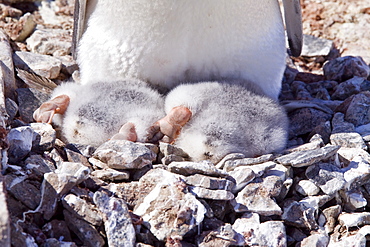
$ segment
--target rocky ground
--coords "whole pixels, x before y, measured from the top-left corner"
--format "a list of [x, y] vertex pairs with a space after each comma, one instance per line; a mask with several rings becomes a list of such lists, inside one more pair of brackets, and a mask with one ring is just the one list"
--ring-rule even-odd
[[33, 123], [32, 112], [47, 99], [52, 89], [62, 81], [78, 75], [78, 68], [71, 56], [71, 41], [73, 0], [57, 0], [34, 5], [30, 1], [8, 0], [0, 4], [0, 80], [5, 97], [0, 97], [2, 114], [0, 130], [1, 165], [0, 184], [0, 246], [239, 246], [367, 246], [367, 237], [370, 233], [370, 127], [369, 34], [370, 18], [368, 1], [302, 1], [305, 33], [305, 45], [302, 57], [288, 61], [280, 101], [287, 109], [290, 120], [289, 147], [281, 154], [270, 154], [255, 158], [246, 158], [239, 154], [230, 154], [217, 164], [206, 162], [195, 163], [188, 161], [187, 155], [174, 146], [133, 143], [125, 141], [110, 141], [98, 147], [62, 143], [51, 125]]

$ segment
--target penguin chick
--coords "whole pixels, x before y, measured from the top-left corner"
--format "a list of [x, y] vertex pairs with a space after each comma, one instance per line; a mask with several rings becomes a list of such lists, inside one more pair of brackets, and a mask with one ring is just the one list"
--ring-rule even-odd
[[120, 81], [89, 84], [83, 85], [75, 83], [65, 83], [55, 89], [52, 95], [52, 99], [41, 106], [34, 114], [35, 121], [44, 122], [51, 122], [51, 118], [55, 124], [61, 126], [63, 136], [69, 142], [97, 146], [110, 139], [123, 139], [133, 141], [145, 142], [150, 128], [153, 123], [165, 115], [164, 110], [164, 99], [159, 93], [148, 86], [145, 82], [137, 80], [126, 80]]
[[[183, 1], [161, 0], [120, 1], [114, 0], [77, 0], [75, 20], [74, 43], [78, 42], [77, 59], [81, 73], [81, 84], [117, 79], [134, 78], [146, 81], [165, 92], [186, 81], [198, 81], [232, 79], [250, 80], [261, 87], [265, 95], [277, 100], [281, 87], [281, 81], [285, 68], [286, 60], [286, 41], [280, 8], [277, 0], [201, 0], [191, 0]], [[294, 45], [294, 54], [299, 56], [302, 40], [301, 16], [299, 0], [284, 0], [285, 12], [290, 43]]]
[[239, 84], [221, 81], [223, 82], [205, 82], [193, 84], [186, 84], [178, 86], [168, 94], [165, 100], [165, 105], [166, 113], [170, 113], [179, 107], [184, 107], [190, 110], [191, 114], [191, 118], [182, 128], [178, 136], [174, 141], [175, 145], [181, 148], [191, 156], [194, 161], [198, 161], [208, 159], [215, 163], [222, 159], [224, 156], [230, 153], [242, 153], [248, 157], [254, 157], [273, 152], [278, 152], [285, 148], [288, 134], [288, 119], [284, 109], [274, 101], [267, 97], [254, 92]]

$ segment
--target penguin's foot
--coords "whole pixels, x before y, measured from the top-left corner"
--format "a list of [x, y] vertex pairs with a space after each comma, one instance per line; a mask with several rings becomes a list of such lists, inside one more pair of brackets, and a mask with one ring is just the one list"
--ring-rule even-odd
[[149, 128], [148, 133], [148, 137], [146, 141], [149, 142], [155, 143], [161, 140], [168, 143], [173, 143], [174, 141], [180, 133], [183, 126], [191, 119], [192, 113], [187, 107], [181, 106], [177, 106], [172, 109], [166, 116], [155, 123]]
[[54, 115], [57, 114], [64, 114], [70, 102], [70, 100], [69, 96], [65, 95], [60, 95], [44, 103], [34, 112], [33, 117], [36, 121], [36, 122], [47, 123], [51, 124]]
[[119, 133], [115, 134], [111, 139], [112, 140], [126, 140], [134, 142], [137, 141], [137, 135], [134, 124], [130, 122], [129, 122], [125, 124], [120, 128]]

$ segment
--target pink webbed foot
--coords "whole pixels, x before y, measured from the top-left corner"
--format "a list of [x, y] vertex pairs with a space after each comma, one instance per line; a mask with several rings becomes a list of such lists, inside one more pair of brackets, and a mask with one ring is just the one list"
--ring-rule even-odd
[[115, 134], [111, 139], [112, 140], [126, 140], [134, 142], [137, 141], [137, 135], [134, 124], [130, 122], [129, 122], [125, 124], [120, 128], [119, 133]]
[[36, 121], [36, 122], [47, 123], [51, 124], [54, 115], [57, 114], [64, 114], [70, 102], [70, 98], [66, 95], [60, 95], [44, 103], [34, 112], [33, 117]]
[[168, 143], [173, 143], [177, 137], [180, 133], [183, 126], [191, 119], [192, 113], [187, 107], [182, 106], [178, 106], [173, 108], [166, 116], [155, 123], [149, 128], [147, 142], [151, 142], [153, 143], [157, 142], [161, 140]]

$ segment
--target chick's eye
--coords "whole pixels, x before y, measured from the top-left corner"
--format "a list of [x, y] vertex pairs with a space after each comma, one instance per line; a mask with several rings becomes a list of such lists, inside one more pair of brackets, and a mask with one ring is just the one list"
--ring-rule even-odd
[[213, 155], [211, 152], [205, 152], [204, 154], [206, 158], [210, 158], [214, 156]]

